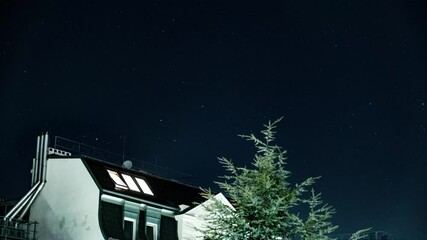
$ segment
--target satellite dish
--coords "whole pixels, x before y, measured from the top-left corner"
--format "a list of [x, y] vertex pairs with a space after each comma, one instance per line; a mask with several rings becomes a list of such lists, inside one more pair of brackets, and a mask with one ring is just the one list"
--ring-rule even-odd
[[131, 169], [133, 165], [131, 161], [129, 160], [127, 160], [123, 162], [122, 167], [126, 168], [127, 169]]

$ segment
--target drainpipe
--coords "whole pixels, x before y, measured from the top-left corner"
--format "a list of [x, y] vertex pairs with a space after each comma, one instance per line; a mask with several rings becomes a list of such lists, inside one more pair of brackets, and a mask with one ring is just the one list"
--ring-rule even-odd
[[20, 216], [21, 220], [43, 187], [46, 181], [47, 159], [48, 134], [48, 133], [38, 136], [37, 141], [36, 157], [33, 161], [33, 169], [32, 184], [35, 184], [25, 196], [8, 212], [4, 218], [5, 221], [10, 221], [24, 208], [24, 212]]
[[42, 157], [43, 163], [43, 175], [42, 181], [46, 183], [47, 165], [48, 142], [49, 138], [48, 136], [48, 132], [46, 132], [46, 134], [44, 136], [45, 140], [44, 141], [44, 146], [42, 150], [43, 152], [43, 159]]
[[33, 160], [31, 172], [31, 187], [34, 186], [34, 181], [35, 171], [35, 167], [36, 161], [34, 157]]
[[15, 211], [19, 211], [22, 207], [21, 205], [26, 204], [24, 203], [28, 202], [30, 195], [35, 191], [33, 190], [37, 189], [40, 183], [41, 182], [38, 182], [17, 204], [8, 212], [4, 218], [4, 220], [13, 219], [9, 216], [13, 215], [11, 214], [15, 215], [17, 214], [14, 214]]
[[[26, 206], [19, 217], [18, 216], [18, 220], [22, 220], [22, 219], [34, 201], [36, 197], [37, 197], [39, 193], [43, 188], [44, 184], [45, 186], [45, 181], [44, 183], [43, 181], [37, 190], [29, 199], [28, 205], [27, 203]], [[13, 215], [11, 219], [13, 219], [14, 216]], [[19, 212], [18, 210], [15, 215]]]
[[35, 163], [33, 169], [33, 185], [37, 183], [36, 182], [38, 177], [38, 168], [40, 157], [39, 158], [40, 146], [40, 142], [41, 138], [39, 135], [37, 138], [37, 145], [36, 152]]
[[43, 167], [43, 157], [44, 151], [40, 148], [43, 148], [45, 140], [44, 135], [45, 134], [41, 135], [39, 152], [38, 157], [39, 155], [38, 168], [38, 172], [37, 181], [40, 182], [42, 181]]

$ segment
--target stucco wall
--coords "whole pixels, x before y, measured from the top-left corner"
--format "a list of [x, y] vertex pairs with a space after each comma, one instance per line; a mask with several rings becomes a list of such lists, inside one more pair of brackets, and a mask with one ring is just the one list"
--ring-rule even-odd
[[77, 240], [90, 239], [103, 239], [98, 220], [99, 198], [99, 190], [80, 159], [49, 159], [47, 166], [47, 181], [43, 189], [32, 205], [30, 212], [30, 221], [38, 221], [37, 230], [37, 239], [51, 239], [66, 240], [73, 239]]
[[[203, 240], [203, 234], [199, 231], [205, 229], [208, 223], [205, 218], [208, 214], [208, 213], [203, 205], [207, 205], [212, 204], [212, 200], [208, 200], [203, 203], [195, 207], [189, 211], [183, 214], [174, 216], [178, 223], [178, 236], [180, 240]], [[234, 210], [233, 206], [230, 203], [224, 196], [222, 193], [219, 193], [213, 197], [229, 207]]]
[[206, 223], [206, 222], [200, 219], [193, 216], [187, 215], [178, 215], [174, 217], [177, 220], [178, 224], [178, 236], [179, 240], [203, 240], [203, 234], [199, 231], [196, 229], [203, 229]]

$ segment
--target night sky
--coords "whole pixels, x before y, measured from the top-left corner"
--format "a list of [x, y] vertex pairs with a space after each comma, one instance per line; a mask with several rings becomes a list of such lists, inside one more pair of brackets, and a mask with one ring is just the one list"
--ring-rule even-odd
[[425, 239], [427, 204], [426, 160], [427, 156], [427, 5], [422, 1], [372, 1], [362, 0], [334, 1], [173, 1], [24, 1], [2, 0], [0, 4], [0, 104], [2, 133], [0, 137], [0, 196], [19, 198], [29, 190], [32, 158], [35, 153], [37, 134], [43, 131], [122, 154], [124, 138], [126, 155], [189, 174], [191, 184], [207, 187], [224, 172], [216, 157], [224, 156], [230, 158], [239, 166], [250, 165], [254, 152], [253, 146], [236, 135], [258, 132], [266, 122], [285, 116], [278, 128], [277, 143], [288, 150], [288, 166], [294, 184], [310, 176], [323, 176], [314, 187], [338, 211], [333, 220], [340, 225], [338, 233], [348, 233], [368, 226], [410, 239]]

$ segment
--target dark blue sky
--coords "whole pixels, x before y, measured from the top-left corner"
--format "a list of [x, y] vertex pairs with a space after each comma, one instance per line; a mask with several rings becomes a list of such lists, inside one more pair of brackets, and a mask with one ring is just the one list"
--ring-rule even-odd
[[2, 133], [0, 139], [0, 195], [14, 198], [22, 196], [29, 188], [29, 174], [37, 133], [45, 131], [116, 152], [122, 153], [123, 136], [126, 136], [126, 153], [137, 158], [191, 174], [193, 185], [209, 186], [224, 172], [215, 158], [222, 156], [231, 158], [239, 165], [249, 165], [253, 155], [252, 145], [238, 138], [237, 134], [256, 132], [262, 129], [262, 124], [281, 116], [285, 117], [279, 127], [278, 144], [288, 149], [289, 167], [295, 183], [309, 176], [323, 176], [315, 187], [337, 211], [335, 222], [341, 226], [338, 232], [350, 232], [368, 226], [410, 239], [422, 239], [427, 218], [427, 183], [425, 177], [427, 153], [427, 70], [427, 49], [426, 4], [420, 1], [277, 1], [266, 3], [257, 2], [155, 1], [20, 1], [4, 0], [0, 6], [0, 101]]

